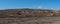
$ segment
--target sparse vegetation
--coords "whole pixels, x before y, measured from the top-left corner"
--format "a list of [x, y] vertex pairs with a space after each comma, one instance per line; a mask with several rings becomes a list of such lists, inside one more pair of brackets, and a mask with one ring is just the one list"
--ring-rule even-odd
[[60, 16], [60, 11], [51, 10], [47, 10], [39, 9], [8, 9], [6, 10], [1, 10], [0, 13], [0, 17], [1, 15], [8, 16]]

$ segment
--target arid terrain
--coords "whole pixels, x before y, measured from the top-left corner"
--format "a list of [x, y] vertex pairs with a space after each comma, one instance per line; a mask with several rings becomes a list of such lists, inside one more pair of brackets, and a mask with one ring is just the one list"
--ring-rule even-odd
[[55, 10], [50, 10], [38, 9], [9, 9], [5, 10], [0, 10], [0, 24], [60, 24], [60, 11], [58, 10], [59, 11]]
[[53, 10], [41, 9], [7, 9], [5, 10], [0, 10], [0, 16], [60, 16], [60, 10]]
[[8, 17], [4, 18], [0, 18], [0, 24], [60, 24], [60, 17], [23, 17], [25, 18], [19, 17]]

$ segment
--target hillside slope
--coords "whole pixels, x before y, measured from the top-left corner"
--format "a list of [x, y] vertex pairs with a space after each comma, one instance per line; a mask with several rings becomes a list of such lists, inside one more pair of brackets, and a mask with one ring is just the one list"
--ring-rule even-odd
[[51, 10], [41, 9], [7, 9], [5, 10], [0, 10], [0, 16], [60, 16], [60, 11]]

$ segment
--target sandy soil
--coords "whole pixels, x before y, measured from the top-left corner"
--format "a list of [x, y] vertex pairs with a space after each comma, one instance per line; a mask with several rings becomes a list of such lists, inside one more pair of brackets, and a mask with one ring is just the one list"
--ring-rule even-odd
[[26, 17], [22, 18], [18, 17], [13, 17], [15, 18], [11, 17], [10, 18], [8, 17], [6, 18], [0, 18], [0, 24], [60, 24], [60, 17]]

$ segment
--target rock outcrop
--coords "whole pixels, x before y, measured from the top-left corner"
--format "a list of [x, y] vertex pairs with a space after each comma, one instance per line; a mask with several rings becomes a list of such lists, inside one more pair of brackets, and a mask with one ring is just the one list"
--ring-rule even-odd
[[0, 16], [60, 16], [60, 11], [51, 10], [47, 10], [39, 9], [18, 9], [20, 10], [16, 9], [15, 10], [13, 9], [11, 10], [0, 10]]

